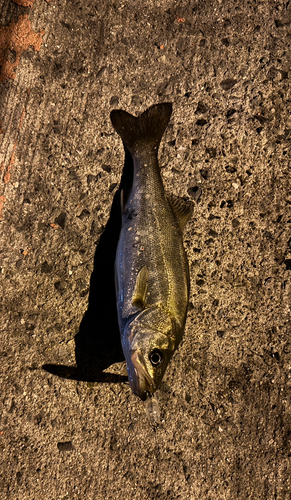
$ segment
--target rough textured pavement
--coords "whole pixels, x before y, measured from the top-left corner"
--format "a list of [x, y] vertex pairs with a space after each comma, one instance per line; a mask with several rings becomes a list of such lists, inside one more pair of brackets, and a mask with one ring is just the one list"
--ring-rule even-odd
[[[290, 320], [291, 232], [290, 149], [291, 127], [291, 2], [281, 0], [169, 1], [57, 0], [49, 2], [42, 0], [0, 0], [0, 54], [1, 66], [0, 131], [1, 287], [1, 404], [0, 421], [1, 499], [41, 500], [94, 499], [291, 500], [291, 343]], [[195, 199], [195, 213], [184, 234], [191, 272], [191, 296], [184, 340], [171, 362], [159, 394], [162, 422], [154, 429], [146, 418], [144, 404], [131, 394], [119, 342], [115, 310], [113, 261], [119, 226], [119, 187], [124, 164], [123, 145], [109, 122], [110, 110], [120, 107], [136, 115], [156, 102], [173, 101], [174, 111], [160, 149], [160, 161], [166, 190]]]

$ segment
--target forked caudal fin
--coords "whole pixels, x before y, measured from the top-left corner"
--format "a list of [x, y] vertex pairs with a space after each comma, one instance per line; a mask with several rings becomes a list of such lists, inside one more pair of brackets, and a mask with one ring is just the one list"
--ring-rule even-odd
[[137, 144], [141, 142], [143, 143], [150, 144], [157, 150], [159, 146], [161, 139], [170, 119], [172, 111], [172, 103], [161, 103], [152, 106], [149, 108], [138, 117], [136, 117], [123, 110], [113, 110], [110, 115], [112, 124], [117, 133], [119, 134], [125, 145], [131, 153], [137, 148]]

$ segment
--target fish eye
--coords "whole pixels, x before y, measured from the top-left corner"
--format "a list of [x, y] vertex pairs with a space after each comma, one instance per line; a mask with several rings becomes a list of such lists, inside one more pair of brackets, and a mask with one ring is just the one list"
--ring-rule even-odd
[[160, 350], [156, 349], [149, 354], [149, 358], [151, 363], [154, 367], [158, 366], [162, 363], [164, 358], [163, 354]]

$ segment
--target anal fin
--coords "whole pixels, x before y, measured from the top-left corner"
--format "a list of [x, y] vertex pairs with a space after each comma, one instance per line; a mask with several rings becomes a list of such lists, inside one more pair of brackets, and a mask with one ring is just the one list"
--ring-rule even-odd
[[132, 300], [132, 304], [140, 309], [143, 309], [145, 305], [148, 286], [149, 275], [148, 271], [147, 266], [144, 266], [140, 271], [138, 274], [135, 287], [134, 290]]
[[188, 221], [191, 217], [193, 213], [194, 209], [194, 203], [191, 201], [172, 194], [170, 194], [166, 196], [172, 207], [180, 226], [181, 230], [182, 231], [183, 231]]

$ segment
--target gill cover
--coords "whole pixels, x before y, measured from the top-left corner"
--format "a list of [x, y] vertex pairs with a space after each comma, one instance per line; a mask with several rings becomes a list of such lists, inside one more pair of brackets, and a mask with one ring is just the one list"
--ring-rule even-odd
[[174, 325], [169, 315], [159, 307], [146, 308], [133, 319], [128, 325], [123, 334], [123, 349], [127, 363], [127, 367], [130, 385], [133, 392], [135, 394], [143, 400], [145, 400], [149, 394], [153, 394], [160, 385], [164, 374], [176, 347], [176, 343], [173, 329]]

